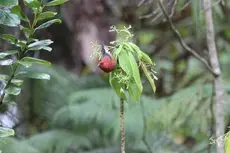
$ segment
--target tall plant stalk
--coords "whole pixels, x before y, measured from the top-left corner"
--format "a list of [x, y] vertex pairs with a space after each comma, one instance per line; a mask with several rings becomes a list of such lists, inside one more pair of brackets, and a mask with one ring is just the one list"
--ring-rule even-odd
[[[213, 70], [217, 75], [214, 76], [214, 80], [215, 106], [215, 127], [216, 131], [215, 133], [217, 138], [224, 135], [225, 126], [224, 123], [224, 92], [223, 87], [221, 83], [221, 73], [217, 50], [215, 40], [215, 34], [213, 21], [212, 12], [212, 4], [211, 0], [203, 0], [204, 7], [205, 12], [206, 32], [207, 44], [209, 52], [209, 59]], [[219, 145], [217, 142], [216, 147], [216, 153], [223, 153], [225, 152], [224, 147], [224, 145]]]
[[124, 118], [124, 101], [121, 97], [120, 102], [120, 124], [121, 138], [121, 146], [120, 147], [121, 153], [125, 153], [125, 133]]

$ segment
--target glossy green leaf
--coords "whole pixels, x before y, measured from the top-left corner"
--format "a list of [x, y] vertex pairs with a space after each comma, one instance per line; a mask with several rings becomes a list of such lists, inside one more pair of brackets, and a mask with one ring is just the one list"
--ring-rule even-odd
[[34, 51], [43, 49], [49, 51], [50, 51], [53, 49], [47, 46], [53, 43], [54, 42], [48, 39], [46, 40], [42, 40], [34, 42], [29, 45], [28, 46], [27, 52], [28, 51]]
[[19, 52], [16, 50], [8, 50], [10, 51], [0, 52], [0, 59], [4, 58], [11, 55], [17, 54]]
[[35, 58], [31, 57], [25, 57], [20, 61], [31, 63], [35, 63], [47, 66], [49, 67], [50, 65], [51, 67], [51, 63], [45, 60]]
[[32, 51], [41, 50], [45, 50], [50, 52], [51, 50], [52, 52], [52, 48], [47, 46], [36, 46], [38, 47], [33, 47], [28, 49], [27, 51]]
[[23, 32], [27, 39], [28, 37], [29, 39], [29, 36], [33, 34], [34, 30], [26, 27], [20, 26], [20, 28]]
[[28, 48], [36, 47], [41, 46], [47, 46], [51, 44], [52, 43], [54, 42], [48, 39], [46, 40], [42, 40], [34, 42], [28, 45]]
[[8, 87], [6, 90], [5, 88], [5, 93], [11, 95], [15, 95], [15, 96], [20, 94], [21, 90], [21, 88], [12, 86]]
[[46, 19], [52, 18], [58, 13], [56, 12], [46, 11], [48, 12], [44, 12], [40, 14], [39, 15], [37, 18], [38, 21]]
[[0, 60], [0, 65], [5, 66], [12, 65], [13, 64], [13, 60], [11, 59], [8, 59], [4, 60]]
[[126, 100], [126, 95], [125, 97], [124, 89], [123, 89], [121, 84], [119, 83], [119, 79], [115, 77], [114, 76], [114, 72], [112, 72], [108, 75], [110, 75], [109, 78], [109, 82], [111, 86], [119, 97], [125, 100]]
[[22, 78], [20, 77], [24, 78], [28, 78], [39, 79], [46, 80], [50, 80], [50, 75], [45, 73], [36, 72], [22, 71], [20, 72], [18, 72], [15, 76], [19, 77]]
[[46, 6], [54, 6], [62, 4], [68, 1], [69, 0], [54, 0], [50, 2], [45, 5]]
[[22, 49], [23, 51], [26, 46], [26, 43], [28, 42], [24, 41], [19, 41], [21, 40], [18, 41], [16, 46], [23, 48]]
[[15, 134], [14, 130], [9, 128], [1, 127], [0, 128], [0, 138], [2, 138], [12, 136]]
[[35, 9], [39, 8], [41, 5], [39, 1], [37, 0], [24, 0], [24, 3], [30, 7], [30, 8]]
[[42, 24], [36, 28], [34, 29], [36, 30], [43, 29], [48, 27], [55, 23], [61, 23], [61, 20], [59, 19], [55, 19], [48, 21]]
[[17, 86], [21, 86], [23, 84], [23, 80], [17, 79], [12, 79], [11, 83]]
[[31, 67], [32, 65], [32, 63], [30, 62], [18, 61], [15, 63], [17, 63], [27, 68]]
[[24, 13], [19, 5], [17, 5], [11, 8], [11, 13], [13, 13], [17, 15], [21, 20], [28, 21], [28, 19]]
[[18, 0], [0, 0], [0, 6], [11, 6], [18, 5]]
[[20, 23], [20, 18], [16, 15], [12, 13], [8, 10], [4, 10], [0, 9], [0, 24], [2, 24], [8, 26], [15, 27], [19, 25]]
[[0, 34], [0, 38], [4, 40], [8, 41], [12, 44], [17, 44], [17, 40], [18, 41], [16, 37], [10, 34], [2, 34], [1, 36]]

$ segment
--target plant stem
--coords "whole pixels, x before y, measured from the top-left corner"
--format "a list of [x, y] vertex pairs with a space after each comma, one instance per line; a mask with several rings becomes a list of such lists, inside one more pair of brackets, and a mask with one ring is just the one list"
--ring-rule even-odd
[[124, 119], [124, 101], [121, 97], [120, 102], [120, 124], [121, 138], [121, 143], [120, 150], [121, 148], [121, 153], [125, 153], [125, 134]]
[[[17, 66], [16, 66], [13, 71], [10, 77], [9, 76], [9, 80], [8, 80], [6, 85], [4, 89], [4, 90], [8, 88], [10, 84], [13, 79], [17, 69]], [[1, 98], [0, 105], [3, 103], [3, 100], [5, 96], [5, 92], [4, 92]]]
[[[216, 130], [215, 135], [216, 133], [216, 138], [219, 138], [220, 136], [224, 136], [225, 125], [224, 120], [224, 90], [221, 81], [221, 73], [217, 50], [215, 40], [215, 34], [213, 21], [212, 12], [212, 1], [210, 0], [203, 0], [204, 8], [205, 12], [206, 32], [207, 44], [209, 52], [209, 57], [212, 68], [216, 75], [214, 77], [214, 83], [215, 103], [215, 122], [216, 120], [215, 126]], [[224, 145], [221, 145], [220, 146], [217, 142], [216, 147], [216, 153], [224, 153], [225, 151]], [[223, 143], [224, 144], [224, 142], [221, 142], [221, 144]]]

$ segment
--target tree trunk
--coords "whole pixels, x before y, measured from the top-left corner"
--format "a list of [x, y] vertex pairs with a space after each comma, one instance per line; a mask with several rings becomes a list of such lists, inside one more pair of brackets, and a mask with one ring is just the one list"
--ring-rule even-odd
[[[215, 127], [216, 131], [216, 138], [219, 138], [220, 136], [224, 136], [224, 111], [224, 92], [223, 87], [221, 83], [221, 72], [218, 57], [215, 41], [215, 35], [213, 22], [212, 13], [212, 7], [211, 0], [203, 0], [204, 7], [205, 13], [206, 28], [207, 46], [208, 44], [209, 56], [210, 60], [213, 70], [217, 75], [216, 74], [214, 79], [215, 107], [215, 115], [216, 123]], [[218, 142], [216, 145], [216, 153], [224, 153], [224, 142]]]
[[72, 55], [74, 63], [72, 70], [73, 72], [80, 73], [82, 66], [82, 62], [92, 70], [96, 69], [96, 61], [91, 59], [90, 56], [93, 50], [92, 46], [92, 42], [101, 41], [107, 44], [116, 37], [111, 33], [109, 33], [109, 26], [115, 23], [111, 23], [111, 13], [107, 10], [105, 5], [102, 0], [72, 0], [62, 6], [62, 12], [65, 22], [72, 33]]

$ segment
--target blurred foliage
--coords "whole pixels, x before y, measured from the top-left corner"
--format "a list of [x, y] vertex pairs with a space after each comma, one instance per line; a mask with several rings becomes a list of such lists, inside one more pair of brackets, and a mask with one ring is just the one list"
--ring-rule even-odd
[[[151, 56], [156, 65], [157, 76], [159, 79], [156, 83], [157, 90], [153, 97], [151, 87], [145, 79], [142, 80], [144, 95], [140, 98], [140, 103], [136, 103], [129, 99], [129, 103], [125, 103], [125, 119], [127, 152], [138, 153], [144, 153], [149, 152], [148, 145], [154, 153], [198, 153], [215, 152], [215, 144], [210, 145], [210, 138], [213, 134], [215, 118], [212, 113], [213, 102], [212, 77], [204, 68], [202, 64], [184, 51], [168, 27], [166, 23], [160, 21], [164, 20], [160, 11], [154, 4], [154, 1], [145, 2], [134, 11], [129, 12], [128, 5], [116, 1], [112, 1], [112, 6], [128, 16], [127, 18], [123, 17], [123, 22], [118, 24], [122, 26], [124, 22], [130, 24], [134, 27], [134, 37], [135, 41], [141, 49]], [[18, 106], [24, 116], [16, 125], [20, 127], [23, 121], [27, 121], [26, 134], [21, 133], [19, 128], [15, 126], [17, 138], [4, 138], [0, 144], [0, 148], [2, 152], [13, 153], [67, 153], [118, 153], [120, 132], [119, 125], [119, 100], [113, 90], [109, 88], [108, 79], [107, 75], [100, 76], [95, 74], [86, 76], [77, 76], [58, 66], [47, 69], [33, 66], [31, 71], [38, 72], [47, 72], [51, 77], [50, 81], [34, 80], [26, 80], [23, 86], [22, 95], [17, 98]], [[173, 22], [182, 35], [185, 42], [195, 49], [198, 53], [207, 58], [205, 35], [202, 7], [199, 0], [178, 0], [175, 10], [175, 16], [172, 16]], [[223, 10], [221, 5], [215, 4], [213, 7], [214, 14], [217, 46], [219, 51], [224, 89], [226, 94], [225, 111], [226, 127], [230, 125], [229, 95], [230, 93], [230, 59], [229, 44], [230, 40], [229, 21], [228, 14]], [[132, 15], [138, 13], [138, 20], [131, 20], [130, 14]], [[230, 7], [230, 2], [226, 2], [226, 9]], [[127, 5], [126, 9], [122, 10], [122, 5]], [[226, 145], [227, 151], [230, 145]], [[225, 144], [230, 144], [227, 140]], [[155, 15], [153, 10], [156, 10]]]

